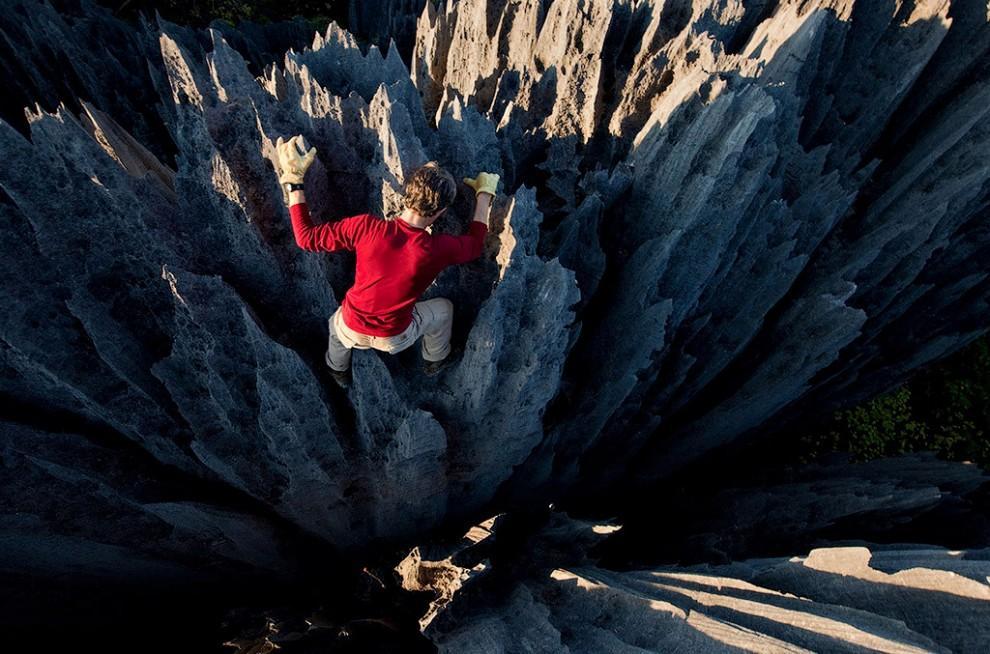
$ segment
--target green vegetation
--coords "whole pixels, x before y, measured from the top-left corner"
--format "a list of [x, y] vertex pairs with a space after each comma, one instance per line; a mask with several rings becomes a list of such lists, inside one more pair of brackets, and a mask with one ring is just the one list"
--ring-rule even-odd
[[847, 452], [858, 461], [910, 452], [933, 451], [944, 459], [975, 462], [985, 469], [990, 469], [990, 337], [985, 336], [946, 360], [919, 373], [903, 386], [854, 408], [837, 412], [826, 426], [801, 438], [797, 448], [803, 460], [808, 461], [830, 452]]

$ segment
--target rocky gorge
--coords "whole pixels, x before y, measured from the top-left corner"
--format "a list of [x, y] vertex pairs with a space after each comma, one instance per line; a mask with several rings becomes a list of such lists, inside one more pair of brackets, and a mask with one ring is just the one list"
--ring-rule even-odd
[[[990, 325], [990, 20], [985, 2], [479, 0], [351, 3], [351, 32], [333, 22], [315, 35], [303, 21], [195, 29], [154, 17], [130, 25], [92, 3], [13, 0], [0, 9], [0, 61], [7, 84], [0, 126], [0, 226], [3, 310], [0, 314], [0, 569], [25, 622], [45, 605], [47, 584], [162, 585], [180, 594], [196, 585], [340, 584], [345, 594], [369, 581], [360, 564], [376, 560], [379, 583], [450, 597], [409, 641], [446, 651], [986, 651], [989, 485], [976, 467], [914, 458], [802, 471], [797, 480], [730, 481], [719, 457], [887, 390], [985, 333]], [[400, 209], [404, 175], [427, 160], [437, 159], [458, 179], [489, 169], [503, 180], [483, 258], [445, 271], [427, 294], [451, 298], [463, 357], [435, 381], [418, 372], [415, 348], [394, 357], [355, 351], [353, 387], [343, 392], [325, 374], [326, 323], [352, 279], [353, 257], [307, 253], [296, 247], [277, 181], [274, 142], [300, 132], [318, 151], [306, 192], [321, 221], [368, 211], [387, 218]], [[501, 513], [522, 542], [479, 569], [487, 536], [444, 565], [443, 585], [419, 578], [427, 563], [457, 556], [438, 546]], [[437, 231], [461, 233], [472, 199], [464, 189]], [[664, 485], [693, 476], [703, 480], [673, 505]], [[381, 578], [416, 544], [422, 553], [393, 582]], [[278, 628], [268, 628], [243, 648], [277, 640]], [[611, 527], [591, 516], [623, 516]]]

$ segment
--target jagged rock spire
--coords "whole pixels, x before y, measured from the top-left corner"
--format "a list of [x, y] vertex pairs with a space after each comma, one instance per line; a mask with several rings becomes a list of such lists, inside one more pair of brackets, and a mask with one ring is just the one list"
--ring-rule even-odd
[[[176, 476], [158, 500], [182, 503], [179, 478], [227, 488], [244, 504], [201, 498], [248, 533], [253, 506], [334, 545], [349, 548], [416, 536], [450, 520], [477, 517], [492, 507], [644, 486], [721, 446], [869, 396], [987, 331], [990, 177], [985, 155], [990, 139], [990, 27], [972, 3], [769, 2], [747, 8], [742, 3], [622, 1], [427, 2], [420, 6], [409, 64], [392, 47], [362, 46], [336, 23], [288, 48], [294, 29], [191, 30], [160, 19], [129, 27], [89, 4], [73, 19], [39, 3], [17, 0], [0, 15], [11, 44], [2, 61], [27, 117], [0, 123], [4, 313], [0, 317], [0, 392], [19, 407], [0, 414], [4, 429], [40, 462], [57, 441], [45, 414], [59, 416], [63, 436], [94, 444], [97, 458], [127, 444]], [[438, 159], [459, 179], [487, 169], [503, 176], [484, 258], [445, 272], [427, 294], [451, 297], [464, 357], [435, 383], [417, 375], [414, 351], [378, 361], [376, 352], [355, 353], [355, 387], [344, 395], [324, 375], [327, 321], [349, 283], [349, 257], [306, 253], [295, 247], [274, 171], [274, 141], [298, 132], [319, 150], [306, 190], [321, 219], [399, 210], [404, 176], [425, 160]], [[100, 542], [100, 501], [130, 506], [119, 520], [162, 519], [132, 502], [128, 478], [94, 472], [100, 484], [79, 490], [80, 539]], [[466, 190], [435, 230], [463, 231], [472, 199]], [[63, 525], [38, 517], [37, 529], [60, 536]], [[266, 565], [271, 550], [242, 547]], [[52, 463], [31, 474], [69, 475]], [[71, 60], [61, 84], [55, 63]], [[37, 10], [22, 21], [15, 7]]]

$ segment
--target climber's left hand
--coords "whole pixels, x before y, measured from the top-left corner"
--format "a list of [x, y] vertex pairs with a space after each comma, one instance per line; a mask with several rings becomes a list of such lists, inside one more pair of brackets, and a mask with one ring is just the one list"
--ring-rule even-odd
[[482, 193], [487, 193], [494, 197], [499, 179], [499, 174], [488, 172], [481, 172], [474, 178], [463, 178], [463, 182], [475, 190], [476, 196]]
[[276, 146], [281, 174], [278, 181], [282, 184], [289, 183], [302, 184], [307, 170], [314, 160], [316, 155], [316, 147], [307, 149], [305, 140], [301, 134], [284, 141], [280, 136], [277, 140]]

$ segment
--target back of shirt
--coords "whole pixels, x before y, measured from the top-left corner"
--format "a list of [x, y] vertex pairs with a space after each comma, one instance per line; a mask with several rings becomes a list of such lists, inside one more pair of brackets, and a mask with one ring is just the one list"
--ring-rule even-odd
[[356, 248], [356, 268], [354, 285], [346, 294], [342, 310], [345, 323], [359, 333], [388, 336], [400, 333], [411, 323], [414, 304], [443, 269], [452, 263], [444, 251], [435, 247], [434, 237], [424, 229], [413, 227], [400, 219], [384, 220], [376, 217], [366, 236], [359, 241]]
[[411, 322], [414, 305], [440, 272], [449, 265], [467, 262], [480, 256], [488, 225], [472, 220], [468, 235], [458, 236], [443, 234], [433, 235], [424, 229], [412, 226], [400, 218], [385, 220], [372, 214], [360, 214], [332, 223], [312, 225], [305, 202], [290, 206], [294, 233], [300, 247], [312, 251], [352, 250], [356, 252], [355, 283], [346, 293], [341, 309], [345, 325], [360, 333], [379, 336], [396, 335], [405, 330]]

